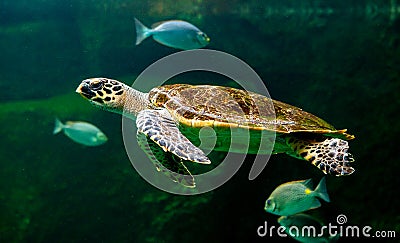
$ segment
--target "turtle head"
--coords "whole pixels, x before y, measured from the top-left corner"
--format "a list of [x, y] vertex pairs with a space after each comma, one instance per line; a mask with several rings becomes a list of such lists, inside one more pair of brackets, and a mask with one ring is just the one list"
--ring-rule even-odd
[[104, 78], [92, 78], [83, 80], [75, 91], [94, 105], [103, 109], [112, 111], [117, 112], [122, 112], [125, 102], [126, 93], [126, 89], [124, 84], [118, 81], [110, 79]]

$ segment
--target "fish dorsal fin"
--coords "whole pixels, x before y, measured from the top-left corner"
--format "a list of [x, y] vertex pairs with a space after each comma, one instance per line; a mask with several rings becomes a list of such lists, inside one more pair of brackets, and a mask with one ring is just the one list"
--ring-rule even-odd
[[303, 182], [303, 185], [307, 187], [308, 188], [312, 189], [313, 187], [313, 183], [311, 178], [306, 180]]
[[158, 21], [160, 22], [153, 23], [151, 26], [152, 30], [153, 29], [166, 22], [167, 21]]
[[163, 24], [167, 22], [176, 22], [183, 23], [186, 21], [178, 20], [172, 19], [174, 20], [169, 20], [161, 21], [154, 23], [151, 25], [151, 28], [154, 29]]

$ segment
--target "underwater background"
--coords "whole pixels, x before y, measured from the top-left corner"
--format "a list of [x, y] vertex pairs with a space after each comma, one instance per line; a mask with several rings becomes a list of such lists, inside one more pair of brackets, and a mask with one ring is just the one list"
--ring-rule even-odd
[[[122, 0], [0, 0], [0, 242], [274, 242], [295, 241], [288, 238], [258, 236], [257, 228], [267, 222], [278, 227], [277, 216], [264, 212], [265, 200], [278, 185], [289, 181], [312, 178], [316, 184], [324, 174], [308, 163], [282, 154], [272, 156], [263, 172], [253, 181], [247, 180], [254, 156], [249, 155], [237, 174], [225, 184], [214, 191], [194, 196], [178, 196], [161, 191], [147, 183], [133, 168], [126, 154], [121, 132], [121, 116], [96, 109], [74, 92], [82, 79], [101, 76], [117, 79], [130, 85], [142, 71], [156, 60], [178, 51], [149, 39], [135, 47], [134, 16], [148, 25], [162, 20], [181, 19], [193, 23], [210, 36], [211, 42], [206, 48], [227, 52], [247, 62], [262, 78], [272, 98], [297, 106], [322, 118], [339, 129], [347, 128], [357, 138], [349, 142], [351, 152], [355, 158], [355, 173], [347, 177], [326, 177], [331, 203], [323, 203], [322, 207], [308, 212], [327, 223], [335, 223], [339, 213], [347, 216], [347, 225], [371, 226], [373, 230], [396, 230], [397, 239], [381, 239], [396, 242], [400, 233], [399, 194], [400, 76], [400, 0], [300, 0], [250, 0], [246, 1], [236, 0], [154, 0], [144, 1]], [[87, 147], [73, 142], [65, 136], [52, 134], [56, 116], [61, 120], [83, 120], [97, 125], [109, 138], [106, 144], [96, 147]], [[232, 86], [230, 82], [215, 75], [197, 74], [173, 78], [172, 83], [203, 83]], [[214, 158], [224, 157], [224, 153], [213, 153]], [[354, 240], [342, 237], [339, 242]]]

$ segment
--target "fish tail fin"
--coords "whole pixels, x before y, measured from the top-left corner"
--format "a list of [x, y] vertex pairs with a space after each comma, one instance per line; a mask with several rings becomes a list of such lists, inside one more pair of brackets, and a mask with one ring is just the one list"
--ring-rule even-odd
[[61, 121], [57, 118], [55, 120], [55, 126], [53, 132], [53, 134], [57, 134], [57, 133], [61, 132], [64, 126]]
[[151, 30], [151, 29], [148, 28], [139, 21], [138, 19], [134, 18], [135, 23], [136, 35], [136, 45], [139, 45], [142, 41], [152, 35]]
[[327, 192], [326, 185], [326, 179], [327, 178], [323, 177], [315, 189], [315, 192], [317, 196], [327, 202], [330, 202], [330, 200], [329, 196]]

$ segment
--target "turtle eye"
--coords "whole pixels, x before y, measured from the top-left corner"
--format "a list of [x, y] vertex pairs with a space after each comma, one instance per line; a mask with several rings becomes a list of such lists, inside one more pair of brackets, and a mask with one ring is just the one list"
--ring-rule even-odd
[[99, 81], [100, 82], [92, 82], [90, 85], [91, 89], [95, 91], [100, 90], [103, 86], [103, 82]]

